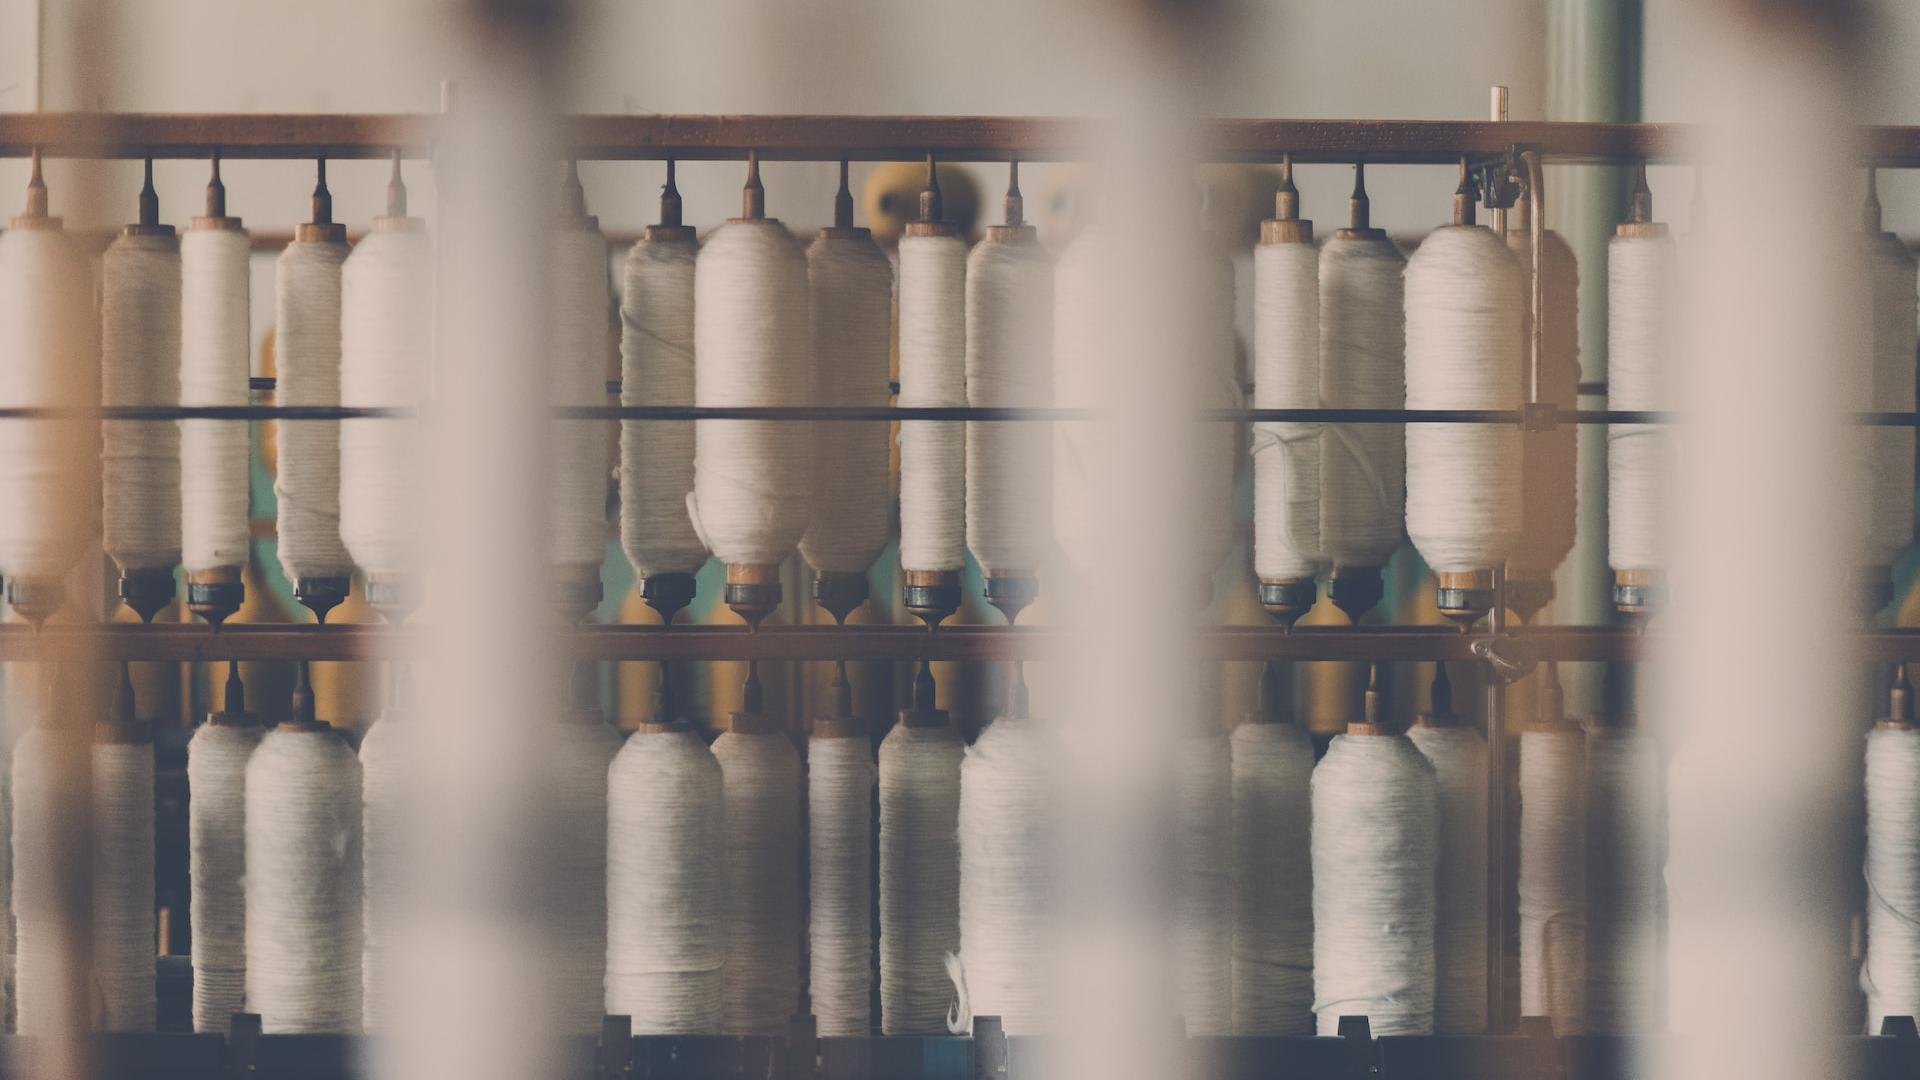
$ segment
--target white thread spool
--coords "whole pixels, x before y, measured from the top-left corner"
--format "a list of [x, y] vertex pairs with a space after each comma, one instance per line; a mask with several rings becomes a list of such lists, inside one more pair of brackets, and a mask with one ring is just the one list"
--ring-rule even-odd
[[973, 1016], [998, 1015], [1009, 1035], [1046, 1033], [1055, 1010], [1050, 991], [1053, 851], [1050, 828], [1058, 744], [1041, 722], [1023, 717], [1004, 716], [992, 722], [966, 750], [962, 764], [959, 815], [960, 880], [959, 905], [961, 956]]
[[[1436, 228], [1417, 249], [1406, 267], [1406, 404], [1409, 409], [1517, 409], [1522, 405], [1521, 272], [1499, 237], [1483, 227], [1461, 224]], [[1521, 530], [1520, 431], [1512, 424], [1411, 424], [1406, 431], [1408, 533], [1425, 561], [1441, 576], [1441, 589], [1491, 589], [1491, 572], [1504, 564]]]
[[870, 1032], [872, 975], [872, 822], [875, 769], [872, 746], [848, 707], [839, 716], [819, 722], [808, 744], [807, 771], [809, 866], [808, 948], [810, 1004], [819, 1034], [826, 1036], [865, 1036]]
[[246, 942], [245, 856], [246, 834], [246, 766], [264, 733], [253, 716], [245, 711], [231, 664], [225, 709], [210, 715], [189, 740], [187, 759], [194, 1031], [225, 1033], [234, 1013], [244, 1011]]
[[1413, 743], [1433, 766], [1438, 796], [1439, 825], [1434, 942], [1436, 971], [1433, 1028], [1435, 1034], [1480, 1034], [1487, 1028], [1487, 850], [1486, 743], [1478, 731], [1467, 727], [1417, 725], [1408, 733]]
[[156, 1024], [156, 935], [154, 893], [154, 748], [146, 726], [134, 718], [131, 687], [123, 677], [120, 708], [113, 723], [98, 725], [91, 751], [92, 801], [93, 987], [97, 1029], [106, 1032], [153, 1032]]
[[1867, 845], [1864, 864], [1867, 887], [1867, 953], [1860, 975], [1860, 985], [1867, 995], [1867, 1033], [1879, 1034], [1882, 1019], [1889, 1015], [1920, 1016], [1920, 798], [1920, 734], [1907, 717], [1877, 724], [1866, 740]]
[[[869, 230], [851, 227], [851, 195], [845, 196], [846, 222], [822, 230], [807, 250], [814, 356], [813, 403], [826, 406], [883, 406], [887, 405], [893, 266], [872, 240]], [[866, 594], [866, 572], [888, 543], [890, 528], [887, 429], [880, 424], [822, 423], [814, 427], [814, 494], [809, 525], [799, 544], [801, 552], [820, 580], [816, 593], [829, 610], [856, 605]]]
[[553, 1030], [572, 1035], [597, 1033], [604, 1010], [608, 947], [609, 769], [621, 747], [621, 735], [604, 719], [597, 707], [576, 707], [551, 731], [551, 818], [557, 829], [551, 854], [554, 877], [549, 897], [554, 931], [549, 954], [552, 993], [548, 1015]]
[[[101, 400], [90, 265], [55, 219], [46, 217], [42, 214], [18, 216], [0, 238], [0, 407], [90, 407]], [[75, 493], [93, 490], [89, 459], [98, 452], [98, 427], [70, 420], [16, 420], [0, 425], [0, 504], [10, 508], [0, 519], [0, 564], [13, 605], [33, 619], [43, 619], [61, 604], [65, 574], [74, 566], [96, 524], [97, 501]]]
[[[208, 215], [194, 218], [193, 226], [181, 239], [182, 288], [179, 402], [189, 406], [246, 406], [250, 368], [250, 238], [237, 219], [224, 215], [224, 192], [216, 180], [209, 190]], [[249, 516], [249, 431], [243, 423], [184, 419], [180, 424], [182, 559], [189, 580], [189, 605], [217, 622], [237, 606], [241, 574], [249, 560], [251, 540]], [[213, 594], [205, 599], [198, 593], [213, 586]]]
[[[1054, 267], [1034, 228], [1023, 224], [1016, 172], [1005, 225], [989, 226], [984, 240], [969, 254], [966, 270], [966, 403], [976, 407], [1041, 407], [1052, 402], [1052, 335]], [[1049, 546], [1050, 443], [1045, 427], [1032, 422], [969, 422], [966, 427], [966, 544], [984, 572], [988, 601], [999, 601], [1012, 618], [1037, 590], [1037, 570]]]
[[1585, 961], [1587, 890], [1586, 873], [1585, 734], [1578, 726], [1547, 715], [1541, 724], [1522, 731], [1519, 746], [1519, 823], [1518, 908], [1520, 924], [1520, 1014], [1550, 1017], [1557, 1033], [1581, 1032], [1586, 975]]
[[[553, 235], [549, 284], [552, 307], [548, 364], [551, 403], [557, 406], [606, 405], [611, 299], [606, 242], [595, 217], [588, 216], [572, 163], [567, 174], [574, 207], [563, 213]], [[599, 571], [606, 554], [609, 449], [604, 423], [592, 420], [556, 419], [552, 421], [549, 470], [552, 561], [556, 581], [566, 588], [568, 612], [584, 615], [599, 603], [602, 590]]]
[[[1319, 255], [1321, 402], [1329, 408], [1399, 408], [1407, 405], [1405, 284], [1406, 259], [1385, 232], [1371, 227], [1362, 166], [1357, 166], [1350, 222], [1323, 245]], [[1379, 569], [1398, 548], [1405, 530], [1407, 446], [1404, 431], [1393, 425], [1329, 424], [1322, 437], [1320, 526], [1322, 554], [1334, 565], [1329, 595], [1356, 617], [1379, 601]]]
[[[966, 298], [967, 244], [957, 229], [940, 220], [940, 199], [931, 159], [928, 165], [929, 187], [921, 196], [921, 220], [908, 223], [899, 244], [899, 404], [904, 407], [965, 406], [966, 402]], [[966, 424], [952, 421], [903, 421], [900, 425], [900, 563], [905, 574], [909, 609], [935, 623], [958, 606], [958, 575], [965, 563], [966, 499]]]
[[[813, 376], [809, 297], [804, 253], [782, 223], [749, 213], [711, 232], [701, 249], [695, 268], [696, 404], [703, 406], [771, 406], [803, 404], [811, 399]], [[695, 487], [690, 508], [695, 526], [713, 553], [730, 567], [730, 577], [767, 577], [795, 548], [809, 521], [812, 479], [812, 433], [807, 422], [707, 420], [696, 423]], [[747, 201], [758, 202], [757, 171]]]
[[1260, 715], [1240, 724], [1232, 733], [1233, 939], [1233, 1033], [1244, 1035], [1308, 1035], [1313, 1031], [1313, 938], [1310, 783], [1314, 751], [1306, 732], [1295, 724]]
[[62, 833], [53, 803], [57, 789], [53, 781], [62, 751], [56, 740], [69, 737], [51, 729], [49, 715], [27, 729], [15, 744], [12, 760], [11, 809], [12, 909], [15, 923], [14, 996], [17, 1033], [30, 1036], [54, 1032], [62, 1021], [65, 954], [57, 930], [63, 918], [62, 895], [56, 874]]
[[[1292, 189], [1290, 162], [1285, 164], [1276, 218], [1262, 223], [1261, 243], [1254, 249], [1254, 403], [1256, 408], [1318, 408], [1322, 394], [1319, 255], [1312, 244], [1312, 222], [1297, 219], [1298, 194]], [[1262, 587], [1262, 604], [1284, 621], [1304, 613], [1314, 602], [1313, 580], [1325, 567], [1321, 527], [1323, 436], [1320, 424], [1279, 423], [1255, 425], [1252, 440], [1254, 471], [1254, 568]]]
[[1174, 826], [1173, 909], [1172, 935], [1176, 1005], [1190, 1037], [1232, 1034], [1233, 992], [1233, 946], [1232, 895], [1229, 876], [1232, 845], [1232, 766], [1228, 741], [1224, 734], [1212, 730], [1193, 733], [1176, 741], [1173, 769]]
[[300, 720], [282, 724], [263, 738], [246, 769], [247, 1006], [260, 1015], [263, 1032], [292, 1034], [355, 1032], [362, 1024], [362, 768], [351, 747], [330, 727], [310, 721], [310, 711]]
[[[720, 851], [725, 885], [723, 901], [727, 944], [722, 983], [720, 1030], [729, 1035], [773, 1035], [786, 1031], [797, 1003], [800, 941], [798, 823], [801, 799], [798, 755], [784, 731], [759, 727], [761, 714], [736, 713], [733, 728], [714, 741], [713, 755], [720, 762], [726, 829]], [[750, 715], [756, 730], [743, 730]]]
[[944, 964], [946, 954], [961, 949], [960, 819], [962, 800], [962, 760], [968, 751], [942, 711], [932, 710], [929, 702], [922, 708], [905, 711], [879, 747], [880, 903], [880, 972], [882, 1032], [893, 1036], [943, 1033], [953, 995]]
[[[1578, 430], [1575, 425], [1560, 422], [1550, 431], [1525, 433], [1520, 535], [1508, 559], [1509, 595], [1528, 618], [1553, 595], [1552, 574], [1571, 552], [1576, 538]], [[1577, 408], [1580, 376], [1578, 291], [1579, 273], [1575, 254], [1561, 235], [1550, 230], [1543, 232], [1543, 306], [1545, 321], [1539, 372], [1539, 401], [1565, 409]], [[1507, 245], [1522, 266], [1524, 284], [1531, 272], [1532, 254], [1527, 212], [1521, 211], [1515, 228], [1506, 234]], [[1522, 304], [1523, 365], [1531, 345], [1530, 311]]]
[[[339, 404], [342, 319], [342, 268], [349, 250], [344, 240], [296, 237], [276, 262], [276, 403], [287, 406]], [[351, 576], [353, 562], [340, 535], [340, 434], [338, 421], [302, 421], [276, 424], [278, 453], [275, 492], [278, 505], [278, 557], [285, 572], [293, 581], [338, 582]]]
[[1337, 735], [1312, 774], [1313, 982], [1318, 1035], [1335, 1035], [1341, 1015], [1367, 1015], [1374, 1034], [1432, 1034], [1435, 1029], [1435, 924], [1439, 821], [1438, 792], [1433, 767], [1406, 737], [1380, 734]]
[[[1871, 410], [1903, 412], [1913, 409], [1916, 398], [1916, 352], [1920, 350], [1920, 325], [1917, 321], [1916, 260], [1904, 243], [1891, 233], [1878, 231], [1878, 202], [1873, 203], [1875, 233], [1868, 238], [1872, 300], [1872, 347]], [[1912, 543], [1914, 537], [1915, 461], [1915, 433], [1911, 427], [1874, 427], [1866, 433], [1871, 445], [1872, 490], [1868, 499], [1869, 515], [1867, 564], [1876, 568], [1876, 576], [1885, 580], [1877, 568], [1894, 564]]]
[[[434, 338], [434, 246], [421, 220], [400, 215], [376, 217], [373, 229], [345, 261], [340, 273], [339, 401], [343, 406], [417, 408], [431, 397]], [[395, 603], [407, 607], [425, 569], [418, 539], [423, 528], [419, 513], [425, 497], [420, 471], [423, 448], [417, 420], [409, 418], [366, 418], [341, 421], [339, 431], [339, 536], [366, 578], [369, 597], [382, 607]]]
[[[1670, 301], [1678, 282], [1675, 247], [1664, 225], [1645, 220], [1651, 205], [1618, 227], [1608, 246], [1608, 408], [1612, 410], [1662, 410], [1672, 408]], [[1663, 425], [1614, 425], [1607, 428], [1609, 565], [1615, 572], [1614, 603], [1623, 610], [1645, 611], [1659, 598], [1648, 590], [1660, 588], [1670, 557], [1664, 509], [1668, 484], [1676, 464], [1674, 440]]]
[[[110, 406], [170, 406], [180, 401], [182, 272], [180, 244], [172, 227], [152, 223], [151, 204], [143, 196], [142, 223], [128, 226], [107, 248], [101, 260], [101, 403]], [[181, 558], [180, 428], [174, 423], [107, 421], [102, 424], [101, 478], [103, 546], [121, 570], [123, 597], [147, 619], [173, 595], [172, 571]]]
[[[663, 194], [663, 224], [648, 226], [642, 239], [630, 249], [625, 263], [622, 305], [622, 404], [630, 406], [693, 405], [695, 398], [694, 324], [695, 262], [700, 248], [692, 228], [678, 223], [678, 193], [673, 189], [670, 166], [668, 187], [674, 212], [668, 215]], [[693, 575], [706, 560], [707, 550], [688, 516], [688, 497], [694, 488], [694, 423], [687, 421], [623, 421], [621, 426], [620, 525], [623, 550], [642, 581], [668, 574]]]
[[1660, 1015], [1661, 958], [1659, 950], [1659, 913], [1661, 882], [1662, 793], [1659, 752], [1652, 738], [1630, 727], [1597, 727], [1589, 736], [1586, 756], [1587, 778], [1587, 915], [1585, 1029], [1598, 1034], [1654, 1031]]
[[727, 834], [720, 765], [703, 741], [691, 732], [644, 725], [623, 745], [608, 773], [608, 944], [605, 1012], [631, 1016], [635, 1034], [688, 1034], [712, 1032], [719, 1027], [727, 933], [723, 902], [723, 867], [714, 854], [723, 850]]

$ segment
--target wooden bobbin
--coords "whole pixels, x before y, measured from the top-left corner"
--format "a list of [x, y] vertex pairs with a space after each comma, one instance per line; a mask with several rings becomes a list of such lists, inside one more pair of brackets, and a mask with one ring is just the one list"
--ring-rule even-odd
[[767, 616], [779, 607], [783, 596], [779, 564], [727, 564], [725, 587], [723, 597], [725, 603], [751, 625], [756, 626]]
[[853, 710], [851, 686], [847, 678], [845, 662], [841, 661], [837, 667], [833, 688], [835, 692], [835, 707], [831, 714], [817, 717], [813, 724], [812, 733], [815, 738], [847, 738], [866, 737], [865, 726]]
[[316, 159], [316, 186], [311, 196], [312, 220], [295, 226], [295, 238], [296, 242], [315, 243], [344, 243], [346, 239], [345, 225], [332, 221], [332, 199], [326, 181], [326, 162], [324, 158]]
[[1370, 666], [1368, 683], [1363, 695], [1363, 714], [1361, 720], [1348, 723], [1345, 734], [1357, 736], [1386, 736], [1394, 734], [1385, 724], [1382, 713], [1383, 703], [1380, 686], [1381, 666], [1378, 661]]
[[240, 679], [237, 661], [229, 661], [228, 677], [225, 686], [223, 699], [220, 709], [207, 713], [206, 722], [217, 726], [234, 727], [252, 727], [259, 723], [258, 717], [246, 709], [244, 687]]
[[[960, 572], [956, 570], [906, 570], [903, 591], [903, 605], [931, 629], [958, 610], [961, 601]], [[960, 235], [958, 227], [943, 220], [943, 203], [938, 181], [934, 155], [927, 153], [927, 185], [920, 195], [920, 219], [905, 224], [905, 238], [940, 237], [956, 237]]]
[[41, 152], [36, 146], [31, 153], [31, 168], [24, 211], [11, 219], [10, 227], [17, 230], [42, 231], [57, 231], [63, 229], [63, 218], [49, 216], [48, 191], [43, 178]]
[[1876, 728], [1883, 730], [1911, 730], [1915, 727], [1912, 689], [1907, 673], [1905, 663], [1898, 663], [1889, 693], [1889, 714], [1876, 722]]

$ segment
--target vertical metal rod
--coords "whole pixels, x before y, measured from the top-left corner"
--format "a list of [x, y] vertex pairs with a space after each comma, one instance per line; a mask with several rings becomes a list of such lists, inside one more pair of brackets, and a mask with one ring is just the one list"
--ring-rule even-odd
[[1526, 168], [1527, 196], [1530, 212], [1530, 242], [1532, 269], [1529, 298], [1530, 316], [1528, 405], [1540, 404], [1541, 376], [1544, 345], [1544, 233], [1545, 229], [1544, 172], [1539, 151], [1530, 149], [1521, 155]]
[[[1490, 100], [1490, 118], [1495, 122], [1505, 123], [1509, 117], [1509, 87], [1496, 85], [1491, 87]], [[1490, 224], [1495, 234], [1504, 240], [1507, 228], [1507, 210], [1503, 207], [1495, 207], [1491, 209]]]
[[[1487, 789], [1487, 893], [1486, 984], [1489, 1033], [1498, 1034], [1510, 1028], [1505, 1012], [1505, 966], [1507, 849], [1506, 794], [1507, 757], [1506, 728], [1506, 699], [1509, 686], [1497, 677], [1488, 664], [1486, 691]], [[1506, 579], [1504, 567], [1494, 569], [1494, 602], [1490, 615], [1494, 635], [1506, 633]]]

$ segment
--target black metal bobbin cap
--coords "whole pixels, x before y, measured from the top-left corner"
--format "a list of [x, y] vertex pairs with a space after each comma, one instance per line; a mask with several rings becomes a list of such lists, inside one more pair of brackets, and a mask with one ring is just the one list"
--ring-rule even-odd
[[757, 626], [766, 616], [777, 610], [783, 600], [783, 589], [781, 583], [777, 580], [769, 582], [728, 581], [723, 594], [724, 602], [751, 625]]
[[1510, 574], [1507, 583], [1506, 594], [1508, 607], [1516, 613], [1523, 622], [1529, 622], [1556, 596], [1556, 588], [1551, 576], [1533, 577], [1515, 577]]
[[304, 577], [297, 580], [293, 589], [296, 599], [315, 614], [317, 621], [324, 623], [328, 613], [346, 599], [350, 591], [351, 579], [347, 576], [325, 576], [321, 577]]
[[865, 574], [848, 571], [823, 571], [816, 575], [813, 585], [813, 596], [816, 603], [842, 625], [849, 614], [869, 598], [869, 584]]
[[176, 593], [174, 576], [171, 568], [149, 568], [123, 571], [119, 578], [118, 592], [123, 602], [145, 622], [150, 623], [155, 615], [174, 600]]
[[1331, 600], [1349, 619], [1350, 623], [1358, 624], [1365, 615], [1379, 604], [1384, 595], [1384, 583], [1381, 568], [1377, 566], [1337, 566], [1329, 577], [1328, 595]]
[[663, 624], [671, 624], [675, 616], [694, 600], [697, 590], [696, 578], [693, 574], [682, 571], [650, 575], [640, 581], [640, 596], [661, 616]]
[[1258, 598], [1262, 608], [1285, 628], [1289, 629], [1314, 606], [1318, 597], [1317, 584], [1312, 578], [1287, 580], [1261, 580], [1258, 586]]
[[1888, 606], [1894, 598], [1894, 587], [1889, 567], [1880, 566], [1858, 567], [1849, 572], [1845, 586], [1848, 597], [1858, 614], [1865, 618], [1869, 618]]
[[984, 588], [986, 600], [1004, 615], [1009, 625], [1013, 624], [1023, 610], [1037, 599], [1040, 589], [1038, 576], [1026, 574], [1009, 574], [1005, 575], [991, 575], [986, 578]]
[[930, 628], [936, 627], [959, 608], [962, 599], [958, 571], [911, 571], [906, 571], [906, 580], [903, 586], [903, 605]]

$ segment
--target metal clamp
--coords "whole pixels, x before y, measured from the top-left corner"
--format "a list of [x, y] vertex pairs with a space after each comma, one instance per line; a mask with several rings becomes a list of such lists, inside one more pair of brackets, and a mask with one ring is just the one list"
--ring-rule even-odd
[[1519, 637], [1508, 635], [1494, 635], [1477, 639], [1469, 646], [1475, 657], [1485, 662], [1493, 678], [1503, 684], [1510, 684], [1529, 675], [1538, 663], [1536, 651], [1531, 644]]

